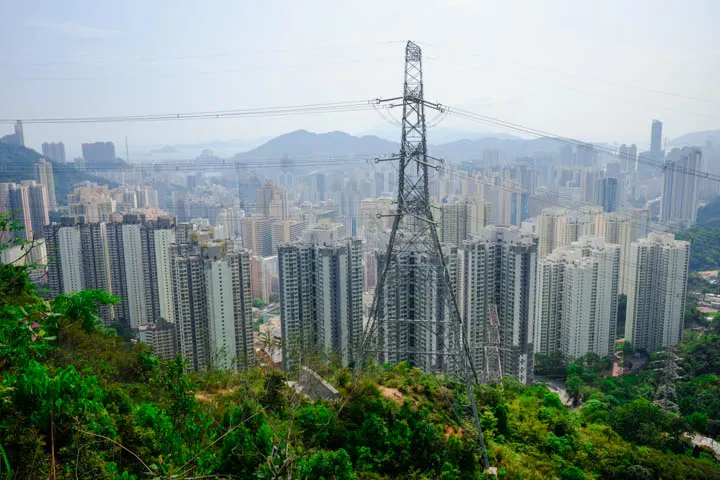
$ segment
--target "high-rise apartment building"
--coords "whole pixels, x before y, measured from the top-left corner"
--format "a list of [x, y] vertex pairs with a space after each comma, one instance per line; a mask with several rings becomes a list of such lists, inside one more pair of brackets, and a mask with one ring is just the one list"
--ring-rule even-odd
[[60, 142], [57, 143], [53, 142], [50, 143], [46, 142], [42, 144], [42, 150], [43, 156], [49, 159], [55, 163], [66, 163], [66, 155], [64, 143]]
[[270, 180], [265, 180], [256, 192], [256, 211], [259, 215], [270, 218], [281, 219], [286, 219], [289, 217], [288, 212], [288, 200], [287, 191]]
[[664, 347], [670, 347], [679, 343], [682, 337], [690, 246], [688, 242], [676, 240], [672, 234], [651, 232], [646, 239], [641, 239], [631, 244], [630, 251], [630, 272], [628, 281], [626, 325], [626, 339], [635, 349], [642, 349], [652, 353]]
[[272, 256], [272, 227], [273, 219], [257, 216], [253, 217], [246, 217], [242, 222], [242, 229], [243, 247], [252, 251], [254, 254], [262, 256]]
[[576, 149], [575, 160], [575, 166], [584, 166], [595, 167], [597, 164], [597, 152], [594, 148], [592, 144], [579, 144]]
[[485, 348], [489, 341], [490, 311], [496, 307], [499, 318], [501, 342], [499, 348], [503, 373], [514, 376], [521, 383], [531, 383], [533, 376], [534, 360], [533, 346], [535, 322], [535, 273], [537, 258], [537, 238], [516, 228], [489, 226], [477, 237], [464, 243], [459, 253], [458, 275], [459, 279], [458, 296], [461, 316], [464, 323], [464, 333], [474, 366], [480, 373], [485, 371]]
[[[443, 271], [437, 255], [421, 250], [405, 251], [392, 258], [388, 267], [382, 299], [383, 303], [378, 306], [377, 345], [379, 363], [397, 363], [406, 361], [427, 371], [459, 372], [460, 366], [453, 354], [459, 346], [459, 336], [458, 325], [452, 322], [448, 297], [443, 290], [442, 281]], [[451, 244], [442, 245], [452, 287], [457, 285], [458, 257], [457, 247]], [[380, 269], [384, 261], [384, 253], [379, 253], [375, 263]]]
[[664, 156], [662, 146], [662, 131], [663, 125], [661, 121], [657, 120], [652, 120], [651, 133], [650, 152], [653, 160], [658, 162], [662, 161]]
[[174, 319], [174, 307], [172, 297], [172, 281], [169, 251], [171, 245], [182, 240], [176, 238], [174, 220], [163, 216], [156, 221], [146, 221], [141, 215], [127, 214], [119, 221], [107, 222], [106, 227], [107, 231], [112, 293], [123, 301], [115, 307], [117, 317], [134, 329], [143, 324], [156, 322], [160, 318], [172, 323]]
[[636, 172], [637, 166], [637, 146], [633, 144], [629, 146], [622, 144], [619, 149], [618, 154], [620, 160], [622, 174], [623, 173], [627, 174]]
[[618, 294], [627, 294], [628, 287], [629, 269], [631, 268], [630, 251], [630, 245], [638, 239], [646, 237], [649, 218], [649, 214], [648, 210], [637, 209], [611, 213], [605, 216], [604, 238], [607, 243], [617, 244], [620, 248], [620, 256], [619, 279]]
[[49, 258], [48, 265], [48, 275], [51, 295], [55, 296], [61, 293], [79, 292], [85, 289], [84, 266], [84, 256], [89, 252], [83, 252], [83, 244], [81, 240], [80, 230], [77, 226], [75, 217], [62, 218], [62, 223], [49, 225], [45, 227], [46, 246]]
[[265, 180], [260, 187], [256, 190], [255, 201], [255, 210], [256, 214], [265, 217], [269, 217], [269, 206], [271, 201], [273, 200], [276, 186], [271, 180]]
[[583, 236], [603, 236], [605, 221], [602, 207], [587, 206], [578, 209], [552, 208], [544, 209], [537, 220], [538, 246], [538, 258], [543, 258], [557, 248], [571, 243]]
[[662, 222], [670, 223], [685, 227], [692, 226], [696, 221], [698, 205], [698, 176], [694, 173], [699, 171], [701, 166], [702, 152], [697, 148], [686, 147], [681, 149], [673, 149], [668, 156], [665, 163], [663, 191], [660, 218]]
[[259, 298], [268, 304], [272, 291], [273, 270], [277, 268], [277, 256], [267, 257], [263, 257], [256, 255], [251, 255], [250, 261], [251, 281], [251, 286], [252, 298]]
[[620, 207], [620, 195], [621, 191], [619, 179], [612, 177], [598, 179], [595, 189], [595, 197], [594, 202], [602, 207], [605, 212], [615, 212]]
[[616, 331], [618, 296], [618, 274], [620, 262], [620, 248], [616, 245], [605, 243], [603, 239], [596, 237], [582, 237], [578, 242], [559, 248], [537, 262], [537, 287], [535, 299], [535, 323], [534, 352], [546, 355], [559, 350], [566, 356], [577, 358], [591, 351], [603, 357], [613, 354]]
[[213, 368], [228, 370], [243, 370], [254, 364], [254, 355], [250, 277], [250, 257], [248, 251], [227, 251], [225, 242], [214, 242], [205, 246], [188, 248], [175, 245], [171, 248], [173, 285], [175, 296], [176, 323], [181, 354], [188, 362], [191, 369], [198, 371]]
[[[101, 290], [112, 292], [111, 283], [110, 258], [106, 223], [85, 223], [81, 220], [76, 227], [80, 232], [81, 247], [83, 254], [81, 259], [85, 289]], [[115, 306], [111, 305], [107, 306], [102, 305], [98, 307], [100, 315], [106, 325], [110, 325], [115, 320]]]
[[233, 239], [242, 234], [242, 223], [245, 218], [245, 211], [237, 207], [227, 207], [219, 210], [216, 220], [216, 224], [224, 226], [229, 238]]
[[100, 168], [104, 167], [116, 160], [115, 148], [113, 142], [97, 142], [93, 143], [82, 143], [82, 151], [87, 169]]
[[67, 195], [67, 201], [70, 208], [71, 215], [85, 217], [86, 222], [98, 222], [110, 220], [110, 216], [115, 212], [116, 200], [112, 199], [112, 194], [107, 185], [99, 185], [88, 182], [83, 182], [83, 184], [76, 185], [73, 192]]
[[[84, 218], [63, 217], [60, 223], [45, 225], [45, 239], [48, 252], [48, 277], [51, 296], [89, 289], [112, 292], [110, 264], [110, 253], [108, 247], [107, 229], [105, 223], [85, 223]], [[115, 310], [122, 306], [99, 306], [99, 316], [107, 327], [115, 320]]]
[[160, 320], [156, 323], [143, 324], [139, 328], [139, 340], [144, 343], [152, 347], [155, 355], [162, 360], [170, 361], [174, 359], [178, 351], [177, 332], [177, 325], [163, 320]]
[[30, 210], [30, 218], [31, 226], [29, 227], [32, 233], [32, 238], [35, 240], [43, 238], [45, 225], [49, 224], [49, 214], [47, 192], [45, 186], [32, 181], [22, 181], [22, 188], [26, 188], [28, 197], [28, 207]]
[[342, 223], [333, 222], [328, 220], [322, 220], [311, 226], [304, 231], [302, 235], [302, 240], [308, 243], [319, 244], [331, 243], [335, 241], [343, 239], [347, 236], [345, 225]]
[[491, 217], [491, 204], [476, 198], [468, 197], [463, 198], [442, 204], [440, 208], [439, 222], [440, 226], [440, 238], [443, 243], [450, 243], [459, 247], [464, 240], [470, 239], [474, 235], [478, 235], [485, 226], [489, 224]]
[[56, 210], [57, 206], [56, 203], [56, 199], [54, 179], [53, 168], [52, 163], [48, 162], [42, 157], [34, 166], [36, 179], [37, 182], [45, 187], [47, 191], [48, 205], [49, 210]]
[[300, 239], [307, 225], [304, 221], [292, 219], [288, 219], [286, 220], [277, 220], [271, 224], [272, 250], [272, 254], [277, 256], [278, 246], [284, 243], [293, 242]]
[[283, 343], [283, 366], [286, 370], [291, 369], [304, 359], [316, 355], [329, 360], [337, 359], [343, 365], [348, 365], [353, 359], [362, 334], [362, 295], [363, 291], [362, 244], [361, 239], [346, 239], [321, 245], [303, 242], [279, 246], [280, 299], [281, 323]]
[[146, 294], [150, 286], [146, 281], [145, 272], [145, 264], [146, 260], [143, 249], [142, 219], [134, 215], [126, 215], [120, 227], [120, 233], [122, 237], [122, 248], [118, 253], [123, 255], [124, 265], [124, 271], [122, 277], [126, 283], [126, 297], [122, 299], [127, 303], [130, 315], [126, 319], [132, 329], [137, 329], [139, 325], [147, 323], [152, 320], [149, 316], [148, 299]]
[[32, 222], [33, 216], [33, 210], [31, 205], [30, 192], [28, 185], [24, 185], [10, 184], [8, 191], [9, 206], [8, 211], [15, 213], [14, 220], [18, 222], [18, 226], [22, 228], [14, 234], [17, 238], [22, 238], [26, 240], [33, 240], [33, 226]]
[[149, 320], [156, 323], [160, 318], [171, 323], [175, 321], [172, 284], [170, 246], [177, 243], [175, 231], [175, 220], [170, 217], [162, 217], [155, 221], [144, 222], [141, 226], [141, 246], [143, 253], [143, 274], [146, 286], [146, 307], [148, 311]]
[[12, 183], [0, 183], [0, 213], [4, 213], [10, 211], [10, 199], [9, 192], [10, 188], [15, 184]]
[[665, 160], [665, 154], [662, 143], [662, 131], [663, 123], [657, 120], [653, 120], [651, 128], [650, 150], [646, 152], [642, 152], [638, 155], [637, 166], [637, 171], [640, 179], [645, 179], [659, 176], [662, 170], [659, 168]]

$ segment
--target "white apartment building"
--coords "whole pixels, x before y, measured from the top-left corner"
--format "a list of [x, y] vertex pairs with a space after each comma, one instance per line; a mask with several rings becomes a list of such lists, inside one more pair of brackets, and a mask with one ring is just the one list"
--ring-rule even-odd
[[679, 343], [682, 337], [689, 258], [689, 242], [676, 240], [672, 234], [662, 233], [650, 233], [647, 238], [632, 243], [630, 249], [630, 261], [629, 290], [627, 294], [626, 338], [636, 349], [643, 349], [649, 352], [654, 352], [664, 347], [673, 346]]

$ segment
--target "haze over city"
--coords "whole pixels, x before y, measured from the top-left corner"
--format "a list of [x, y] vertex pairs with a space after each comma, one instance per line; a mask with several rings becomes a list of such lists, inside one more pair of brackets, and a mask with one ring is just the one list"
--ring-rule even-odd
[[[58, 2], [4, 2], [0, 19], [0, 40], [5, 44], [0, 89], [3, 119], [174, 113], [279, 106], [400, 96], [398, 55], [408, 37], [424, 47], [426, 98], [576, 139], [596, 142], [644, 144], [650, 118], [663, 118], [669, 139], [690, 131], [711, 130], [720, 124], [717, 87], [720, 81], [715, 20], [720, 14], [720, 5], [712, 0], [691, 2], [620, 1], [482, 2], [455, 0], [438, 7], [435, 2], [310, 2], [272, 1], [257, 5], [217, 0], [201, 7], [191, 2], [73, 2], [72, 8]], [[79, 143], [106, 139], [122, 144], [127, 135], [131, 148], [236, 139], [247, 141], [247, 149], [270, 137], [298, 129], [322, 132], [341, 130], [353, 134], [378, 133], [397, 142], [397, 134], [375, 111], [294, 117], [134, 124], [40, 125], [27, 129], [27, 143], [38, 149], [45, 139], [62, 138], [73, 156], [80, 156]], [[499, 129], [448, 118], [439, 125], [436, 143]]]

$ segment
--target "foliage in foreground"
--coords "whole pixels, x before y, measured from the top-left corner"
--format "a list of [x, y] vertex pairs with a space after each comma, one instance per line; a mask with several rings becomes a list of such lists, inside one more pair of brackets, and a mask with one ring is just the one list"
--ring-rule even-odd
[[[186, 375], [183, 361], [159, 362], [143, 345], [136, 345], [99, 326], [96, 306], [117, 301], [103, 291], [88, 291], [44, 301], [35, 296], [24, 267], [2, 265], [0, 278], [13, 280], [0, 283], [0, 478], [24, 479], [69, 478], [115, 479], [284, 478], [329, 479], [452, 479], [484, 478], [471, 422], [458, 423], [456, 414], [469, 418], [467, 400], [451, 379], [439, 378], [402, 364], [397, 366], [370, 366], [357, 378], [348, 369], [327, 369], [324, 373], [342, 392], [339, 402], [312, 401], [287, 388], [282, 372], [257, 368], [238, 375], [217, 371]], [[476, 392], [491, 464], [497, 466], [500, 478], [698, 478], [720, 478], [720, 466], [706, 453], [692, 452], [682, 435], [688, 425], [679, 417], [665, 414], [641, 397], [622, 403], [599, 391], [577, 410], [568, 409], [543, 385], [524, 387], [508, 377], [502, 385], [478, 386]], [[712, 375], [720, 368], [712, 352], [704, 349], [695, 354], [697, 370]]]
[[[23, 305], [3, 304], [0, 310], [0, 464], [17, 478], [196, 478], [213, 474], [226, 478], [324, 478], [328, 479], [437, 478], [447, 479], [482, 478], [472, 427], [459, 425], [447, 398], [464, 414], [466, 401], [451, 382], [436, 378], [405, 365], [372, 367], [355, 382], [350, 371], [340, 369], [326, 372], [343, 393], [340, 402], [314, 402], [298, 396], [285, 386], [283, 375], [276, 371], [256, 369], [237, 375], [215, 372], [187, 376], [181, 361], [161, 363], [144, 349], [95, 326], [93, 305], [112, 300], [99, 292], [85, 292], [48, 302], [37, 301]], [[662, 424], [664, 415], [647, 402], [632, 406], [625, 415], [609, 421], [601, 415], [605, 406], [589, 402], [579, 411], [569, 410], [543, 386], [524, 387], [507, 378], [503, 386], [479, 386], [477, 392], [491, 460], [503, 478], [720, 478], [720, 468], [709, 458], [693, 459], [680, 447], [680, 454], [671, 453], [669, 445], [639, 446], [657, 432], [645, 431], [638, 413]], [[628, 431], [636, 433], [636, 438], [623, 438]]]

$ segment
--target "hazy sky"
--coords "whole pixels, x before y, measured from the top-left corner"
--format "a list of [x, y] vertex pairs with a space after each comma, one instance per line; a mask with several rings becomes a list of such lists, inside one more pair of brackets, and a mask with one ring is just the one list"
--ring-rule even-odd
[[[551, 132], [590, 141], [637, 142], [642, 148], [648, 144], [651, 118], [664, 120], [666, 136], [673, 137], [689, 131], [720, 128], [720, 0], [486, 1], [474, 0], [430, 1], [221, 1], [191, 2], [169, 1], [0, 1], [0, 118], [57, 117], [167, 113], [279, 106], [388, 97], [401, 94], [404, 42], [410, 38], [423, 46], [426, 98]], [[72, 154], [78, 154], [80, 142], [108, 140], [121, 144], [127, 134], [132, 145], [157, 145], [211, 140], [263, 138], [302, 128], [314, 131], [344, 130], [354, 135], [388, 127], [377, 113], [371, 111], [295, 117], [87, 125], [27, 125], [26, 142], [37, 149], [43, 141], [64, 141]], [[492, 128], [448, 117], [442, 127], [487, 130]], [[10, 125], [0, 125], [0, 132], [10, 131]]]

